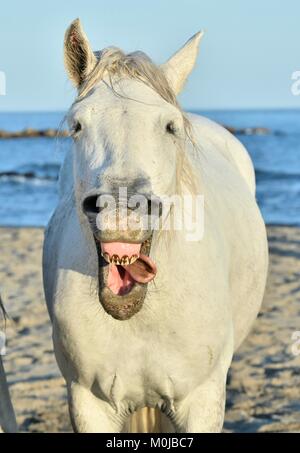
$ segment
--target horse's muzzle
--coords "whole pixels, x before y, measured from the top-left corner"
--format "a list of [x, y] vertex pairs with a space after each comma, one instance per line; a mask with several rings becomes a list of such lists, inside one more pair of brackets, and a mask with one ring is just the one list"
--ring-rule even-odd
[[156, 264], [149, 256], [150, 252], [153, 230], [158, 227], [157, 223], [161, 217], [162, 209], [160, 199], [156, 197], [137, 196], [140, 201], [135, 204], [126, 200], [114, 200], [111, 196], [95, 194], [87, 197], [83, 200], [82, 207], [84, 213], [88, 219], [94, 235], [99, 259], [99, 299], [107, 313], [120, 320], [128, 319], [141, 309], [147, 290], [147, 284], [154, 280], [157, 272]]

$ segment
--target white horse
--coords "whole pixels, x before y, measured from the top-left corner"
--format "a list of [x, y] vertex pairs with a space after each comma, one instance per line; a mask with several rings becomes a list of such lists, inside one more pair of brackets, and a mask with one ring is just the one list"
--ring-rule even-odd
[[[1, 356], [1, 350], [0, 352], [0, 432], [12, 433], [17, 432], [17, 427], [16, 420], [13, 408], [10, 397], [7, 383], [4, 369]], [[0, 316], [1, 314], [5, 315], [5, 311], [2, 302], [2, 301], [0, 296]]]
[[[60, 174], [60, 200], [46, 232], [44, 250], [44, 287], [49, 312], [53, 325], [53, 339], [56, 358], [67, 385], [70, 414], [74, 430], [78, 432], [123, 432], [129, 429], [138, 431], [221, 432], [224, 417], [226, 377], [234, 352], [246, 337], [260, 309], [266, 281], [268, 258], [265, 226], [255, 200], [255, 179], [252, 163], [243, 145], [222, 127], [204, 118], [183, 113], [175, 99], [195, 64], [201, 33], [196, 34], [166, 63], [158, 68], [142, 51], [126, 55], [115, 47], [93, 53], [78, 19], [70, 25], [65, 37], [65, 64], [70, 78], [78, 89], [78, 96], [67, 115], [74, 143], [67, 155]], [[180, 229], [171, 224], [171, 231], [165, 231], [164, 223], [174, 217], [174, 207], [158, 222], [163, 205], [159, 200], [176, 195], [195, 198], [198, 193], [204, 197], [204, 237], [190, 237], [186, 221]], [[129, 195], [140, 195], [149, 202], [150, 210], [154, 199], [160, 207], [154, 216], [161, 228], [124, 227], [134, 211], [129, 203], [124, 210], [120, 199], [113, 208], [102, 204], [103, 196], [114, 197], [125, 186]], [[107, 208], [118, 221], [118, 228], [114, 228], [111, 219], [98, 221], [100, 213]], [[187, 208], [185, 213], [191, 222], [194, 210]], [[139, 225], [140, 213], [133, 218]]]

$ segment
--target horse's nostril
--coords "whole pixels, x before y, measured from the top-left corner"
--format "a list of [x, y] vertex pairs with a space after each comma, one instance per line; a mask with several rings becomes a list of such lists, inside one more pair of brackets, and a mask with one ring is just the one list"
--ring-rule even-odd
[[99, 208], [97, 205], [97, 203], [98, 195], [88, 196], [83, 202], [82, 205], [83, 212], [87, 215], [93, 215], [98, 213], [99, 212]]

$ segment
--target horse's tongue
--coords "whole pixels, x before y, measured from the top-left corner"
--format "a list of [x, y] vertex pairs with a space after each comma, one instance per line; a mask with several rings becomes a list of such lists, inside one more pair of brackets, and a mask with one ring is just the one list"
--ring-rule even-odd
[[144, 255], [140, 255], [138, 260], [132, 264], [128, 266], [123, 266], [133, 279], [139, 283], [148, 283], [154, 279], [157, 272], [157, 269], [155, 263], [148, 256]]

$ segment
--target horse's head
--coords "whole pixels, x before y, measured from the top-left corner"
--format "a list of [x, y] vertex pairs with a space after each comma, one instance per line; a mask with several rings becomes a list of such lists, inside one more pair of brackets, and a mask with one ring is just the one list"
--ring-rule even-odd
[[99, 290], [100, 300], [107, 312], [118, 319], [128, 319], [141, 308], [147, 289], [147, 283], [154, 279], [157, 270], [155, 264], [149, 256], [154, 225], [158, 225], [162, 209], [161, 198], [176, 193], [178, 180], [178, 165], [183, 158], [182, 154], [183, 144], [189, 134], [189, 123], [178, 105], [176, 98], [195, 63], [201, 33], [197, 34], [165, 64], [158, 68], [142, 51], [126, 55], [120, 49], [110, 48], [93, 53], [78, 19], [70, 25], [65, 37], [65, 61], [68, 74], [78, 90], [78, 96], [68, 114], [69, 125], [74, 141], [74, 176], [77, 207], [83, 223], [88, 221], [92, 228], [99, 256]]

